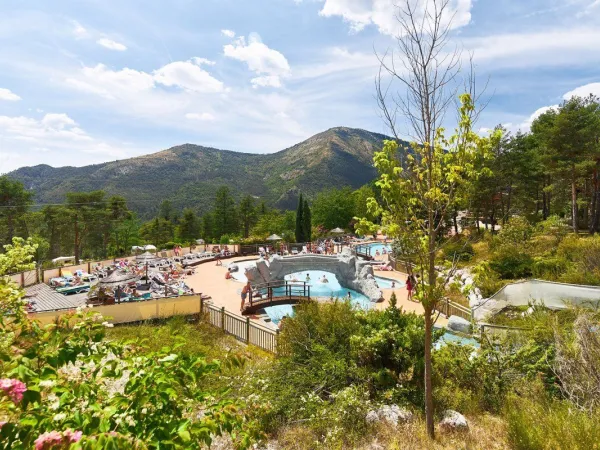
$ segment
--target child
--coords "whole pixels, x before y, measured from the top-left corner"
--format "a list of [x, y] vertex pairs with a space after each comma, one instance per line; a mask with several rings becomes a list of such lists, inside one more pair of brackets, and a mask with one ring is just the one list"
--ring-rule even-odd
[[408, 300], [411, 301], [413, 300], [413, 292], [412, 294], [413, 286], [413, 282], [412, 275], [409, 275], [407, 278], [406, 283], [406, 287], [408, 295]]

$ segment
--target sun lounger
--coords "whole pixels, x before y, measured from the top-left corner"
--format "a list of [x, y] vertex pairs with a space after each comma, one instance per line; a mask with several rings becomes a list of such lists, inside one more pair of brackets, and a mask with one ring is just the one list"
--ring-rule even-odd
[[90, 285], [86, 283], [83, 284], [75, 286], [70, 286], [60, 287], [56, 289], [56, 292], [60, 293], [64, 295], [74, 294], [74, 293], [78, 294], [84, 292], [88, 292], [90, 289]]

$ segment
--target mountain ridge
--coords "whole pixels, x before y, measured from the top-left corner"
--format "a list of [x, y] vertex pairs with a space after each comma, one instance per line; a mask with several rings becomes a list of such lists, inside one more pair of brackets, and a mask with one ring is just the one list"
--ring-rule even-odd
[[51, 203], [64, 201], [64, 195], [71, 191], [87, 191], [101, 189], [110, 194], [124, 195], [132, 209], [139, 212], [142, 217], [150, 217], [163, 199], [170, 199], [176, 208], [191, 207], [201, 214], [209, 209], [217, 189], [224, 184], [229, 186], [236, 197], [249, 194], [259, 197], [270, 205], [286, 209], [294, 208], [300, 191], [311, 197], [325, 188], [348, 186], [356, 188], [371, 181], [377, 175], [372, 163], [373, 154], [389, 137], [382, 134], [346, 127], [335, 127], [322, 132], [288, 148], [269, 154], [246, 153], [186, 143], [145, 155], [80, 167], [66, 166], [55, 168], [45, 164], [20, 168], [6, 175], [24, 183], [26, 188], [34, 191], [38, 202]]

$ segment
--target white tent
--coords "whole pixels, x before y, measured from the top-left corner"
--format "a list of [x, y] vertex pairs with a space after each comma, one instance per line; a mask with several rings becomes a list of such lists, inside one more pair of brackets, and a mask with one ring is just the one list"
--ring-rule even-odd
[[52, 259], [52, 263], [56, 264], [56, 263], [69, 261], [73, 261], [75, 260], [75, 256], [66, 256], [62, 257], [59, 257]]
[[155, 250], [157, 249], [156, 246], [150, 244], [143, 246], [143, 250], [147, 251], [150, 250]]

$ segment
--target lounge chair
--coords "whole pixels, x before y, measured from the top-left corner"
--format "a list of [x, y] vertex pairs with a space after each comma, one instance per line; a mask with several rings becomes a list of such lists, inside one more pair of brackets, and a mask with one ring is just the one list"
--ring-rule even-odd
[[308, 254], [308, 251], [307, 246], [303, 246], [302, 249], [302, 253], [304, 254]]

